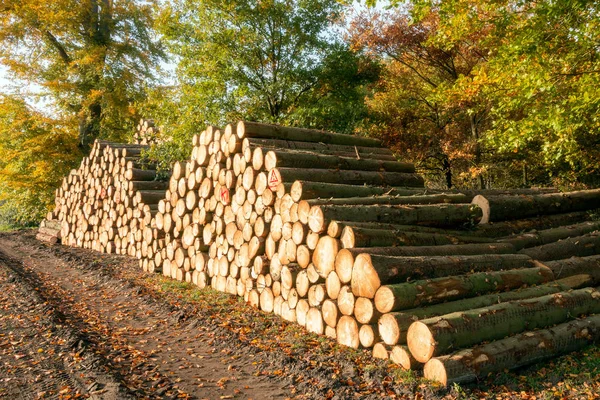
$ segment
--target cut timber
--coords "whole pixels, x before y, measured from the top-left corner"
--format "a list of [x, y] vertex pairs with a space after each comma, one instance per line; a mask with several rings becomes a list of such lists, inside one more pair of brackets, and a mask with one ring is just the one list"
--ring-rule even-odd
[[240, 139], [247, 138], [268, 138], [309, 142], [354, 146], [377, 147], [381, 147], [381, 141], [376, 139], [355, 136], [301, 128], [286, 127], [282, 126], [245, 121], [240, 121], [237, 125], [236, 133]]
[[319, 275], [326, 279], [330, 272], [335, 271], [335, 261], [339, 248], [339, 244], [338, 240], [327, 236], [322, 236], [319, 240], [312, 256], [312, 260], [316, 270]]
[[356, 321], [353, 317], [347, 315], [343, 315], [339, 320], [337, 324], [336, 330], [337, 338], [338, 343], [350, 347], [354, 348], [358, 348], [360, 343], [359, 333], [359, 329], [358, 325]]
[[383, 342], [379, 342], [374, 344], [372, 353], [372, 357], [386, 360], [390, 358], [389, 357], [392, 347], [387, 345]]
[[455, 235], [447, 234], [398, 231], [396, 230], [374, 229], [346, 226], [343, 230], [340, 239], [343, 248], [366, 247], [419, 246], [417, 247], [427, 246], [434, 248], [440, 245], [467, 243], [472, 243], [489, 242], [489, 239], [472, 236]]
[[415, 173], [414, 164], [394, 161], [383, 161], [368, 159], [360, 159], [330, 155], [325, 155], [314, 153], [299, 151], [274, 151], [272, 150], [267, 152], [264, 159], [265, 167], [269, 171], [274, 168], [290, 167], [297, 168], [336, 169], [347, 170], [374, 171], [399, 172]]
[[466, 273], [470, 271], [479, 272], [534, 267], [533, 261], [527, 256], [514, 254], [497, 254], [418, 257], [392, 257], [364, 254], [359, 254], [355, 260], [352, 272], [352, 289], [355, 296], [373, 298], [381, 285], [391, 283], [399, 283], [408, 279], [421, 278], [434, 278]]
[[514, 253], [514, 247], [509, 243], [475, 243], [471, 244], [459, 244], [428, 246], [408, 246], [386, 247], [376, 247], [350, 248], [347, 249], [354, 257], [362, 253], [374, 255], [415, 257], [416, 256], [447, 256], [458, 255], [509, 254]]
[[443, 303], [441, 302], [467, 298], [494, 291], [499, 291], [518, 288], [524, 285], [536, 285], [548, 282], [554, 279], [552, 271], [546, 267], [535, 267], [522, 269], [484, 273], [477, 273], [466, 275], [462, 275], [390, 285], [380, 286], [375, 296], [375, 303], [378, 310], [383, 313], [413, 308], [422, 305]]
[[365, 348], [372, 348], [376, 343], [380, 341], [379, 335], [377, 331], [377, 325], [362, 325], [359, 330], [359, 341], [361, 346]]
[[53, 245], [58, 243], [61, 240], [56, 236], [54, 236], [39, 232], [36, 235], [36, 239]]
[[525, 248], [533, 247], [547, 244], [572, 237], [581, 236], [600, 229], [600, 222], [591, 221], [578, 224], [538, 231], [516, 235], [505, 238], [499, 240], [500, 243], [510, 243], [518, 250]]
[[313, 232], [325, 232], [330, 222], [334, 220], [366, 222], [382, 222], [407, 225], [448, 226], [476, 223], [481, 216], [481, 210], [475, 206], [464, 204], [444, 204], [446, 205], [398, 206], [377, 205], [355, 206], [345, 206], [327, 205], [311, 207], [309, 214], [309, 226]]
[[564, 259], [574, 256], [592, 256], [600, 253], [600, 233], [596, 232], [591, 234], [565, 239], [560, 241], [522, 250], [519, 253], [528, 255], [536, 260], [545, 261]]
[[398, 343], [402, 344], [406, 343], [406, 333], [411, 324], [419, 319], [427, 318], [466, 310], [490, 306], [509, 301], [538, 297], [563, 291], [591, 286], [597, 284], [600, 280], [587, 275], [575, 275], [570, 277], [532, 287], [453, 301], [430, 306], [383, 314], [379, 319], [378, 325], [381, 338], [386, 344], [393, 345]]
[[269, 138], [245, 138], [242, 143], [242, 149], [251, 148], [253, 149], [258, 147], [266, 149], [282, 149], [306, 151], [310, 151], [320, 153], [334, 152], [343, 153], [354, 153], [356, 158], [356, 152], [362, 158], [378, 158], [369, 156], [387, 157], [391, 162], [396, 160], [391, 150], [386, 147], [369, 147], [349, 145], [342, 145], [328, 144], [320, 142], [312, 142], [300, 141], [284, 140]]
[[439, 382], [444, 385], [455, 383], [467, 383], [481, 377], [507, 369], [514, 369], [584, 348], [590, 344], [600, 340], [600, 315], [596, 315], [583, 319], [564, 323], [548, 329], [527, 332], [504, 339], [485, 344], [469, 349], [462, 350], [452, 354], [431, 359], [424, 366], [424, 378]]
[[371, 185], [405, 186], [410, 187], [422, 188], [424, 184], [423, 178], [419, 175], [415, 173], [387, 172], [352, 170], [320, 169], [298, 168], [284, 168], [273, 168], [269, 173], [269, 182], [270, 184], [272, 175], [277, 175], [279, 183], [287, 182], [291, 183], [297, 180], [347, 184], [352, 185], [362, 185], [364, 184]]
[[563, 193], [552, 193], [536, 195], [522, 195], [518, 196], [510, 195], [486, 196], [478, 195], [473, 198], [472, 203], [478, 205], [483, 211], [483, 215], [480, 223], [485, 224], [490, 222], [524, 218], [540, 215], [557, 214], [569, 212], [582, 211], [589, 210], [597, 208], [600, 203], [600, 189]]
[[346, 184], [297, 180], [293, 182], [284, 183], [294, 201], [317, 199], [318, 198], [346, 198], [365, 197], [381, 195], [400, 196], [425, 195], [429, 192], [427, 189], [379, 187], [375, 186], [352, 185]]
[[520, 300], [503, 303], [485, 308], [481, 308], [448, 314], [415, 322], [408, 328], [407, 339], [408, 346], [415, 359], [424, 363], [434, 356], [445, 354], [450, 350], [468, 347], [481, 342], [496, 340], [528, 330], [544, 328], [576, 318], [582, 315], [594, 314], [600, 312], [600, 292], [593, 288], [586, 288], [573, 291], [563, 292], [530, 299]]
[[555, 278], [564, 277], [568, 277], [581, 274], [588, 274], [597, 280], [600, 280], [600, 255], [593, 255], [595, 256], [581, 257], [573, 257], [571, 258], [553, 261], [547, 261], [542, 264], [554, 271]]
[[515, 234], [519, 234], [526, 231], [535, 230], [542, 230], [560, 227], [566, 225], [570, 225], [586, 221], [590, 219], [590, 214], [586, 211], [561, 214], [548, 215], [523, 219], [518, 220], [506, 221], [477, 225], [472, 232], [472, 234], [488, 237], [494, 237], [498, 238]]
[[412, 370], [421, 369], [423, 365], [422, 363], [418, 362], [410, 352], [408, 346], [397, 345], [392, 347], [390, 354], [390, 360], [395, 363], [399, 365], [406, 370]]
[[391, 196], [387, 195], [368, 197], [331, 198], [307, 200], [310, 206], [317, 205], [414, 205], [433, 204], [450, 203], [455, 204], [464, 203], [468, 203], [468, 197], [461, 194], [437, 194], [433, 195], [399, 196]]

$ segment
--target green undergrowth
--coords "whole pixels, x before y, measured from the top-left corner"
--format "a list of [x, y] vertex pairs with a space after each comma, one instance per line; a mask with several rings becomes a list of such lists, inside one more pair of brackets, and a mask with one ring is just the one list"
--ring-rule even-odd
[[[434, 397], [445, 398], [478, 399], [482, 398], [505, 399], [543, 399], [600, 398], [600, 346], [595, 346], [526, 368], [492, 374], [475, 383], [450, 386], [447, 390], [437, 384], [424, 380], [419, 372], [405, 371], [390, 363], [372, 358], [369, 351], [349, 348], [339, 345], [335, 340], [310, 333], [297, 324], [288, 322], [273, 314], [261, 312], [246, 304], [243, 299], [208, 288], [199, 291], [194, 284], [176, 281], [159, 275], [144, 277], [145, 281], [156, 289], [166, 299], [172, 303], [175, 295], [175, 304], [188, 304], [199, 310], [211, 310], [210, 317], [213, 322], [237, 334], [241, 341], [264, 350], [279, 350], [293, 358], [307, 360], [330, 367], [335, 378], [344, 377], [344, 372], [339, 366], [349, 362], [356, 366], [358, 376], [372, 375], [382, 377], [391, 385], [401, 385], [410, 393], [417, 393], [425, 387]], [[393, 396], [380, 386], [371, 393]], [[342, 379], [346, 384], [354, 385], [352, 378]], [[335, 360], [331, 358], [331, 354], [336, 354]], [[275, 370], [274, 375], [283, 373]]]

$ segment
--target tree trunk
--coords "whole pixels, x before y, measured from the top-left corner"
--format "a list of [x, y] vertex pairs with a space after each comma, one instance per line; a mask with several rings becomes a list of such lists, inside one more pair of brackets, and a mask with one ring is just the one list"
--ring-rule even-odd
[[518, 288], [524, 285], [536, 285], [554, 280], [552, 271], [545, 267], [536, 267], [515, 270], [480, 273], [447, 277], [390, 285], [381, 286], [377, 291], [375, 297], [375, 303], [378, 310], [383, 313], [408, 309], [423, 305], [441, 303], [445, 301], [457, 300], [472, 297], [486, 293]]
[[275, 168], [270, 171], [268, 175], [268, 180], [269, 186], [272, 190], [278, 184], [287, 182], [292, 183], [297, 180], [331, 183], [339, 183], [349, 185], [375, 185], [402, 186], [418, 188], [422, 188], [424, 184], [423, 178], [419, 175], [415, 173], [368, 171], [354, 170], [321, 169], [299, 168], [285, 168]]
[[591, 221], [573, 225], [565, 226], [544, 230], [507, 237], [499, 240], [502, 243], [510, 243], [514, 246], [516, 250], [547, 244], [572, 237], [581, 236], [600, 229], [600, 222]]
[[522, 250], [519, 253], [528, 255], [536, 260], [545, 261], [564, 259], [574, 256], [582, 257], [595, 255], [600, 253], [600, 233], [596, 233], [565, 239], [560, 241]]
[[454, 227], [463, 224], [477, 223], [482, 214], [480, 208], [469, 205], [454, 204], [450, 205], [394, 206], [375, 205], [368, 206], [312, 206], [309, 215], [309, 226], [313, 232], [325, 232], [331, 220], [368, 222], [382, 222], [407, 225], [446, 226]]
[[401, 256], [406, 257], [429, 256], [477, 255], [508, 254], [514, 253], [514, 247], [509, 243], [475, 243], [473, 244], [457, 244], [430, 246], [409, 246], [387, 247], [346, 248], [355, 257], [362, 253], [373, 255], [392, 256], [397, 257]]
[[600, 255], [592, 255], [594, 256], [582, 257], [571, 257], [571, 258], [553, 261], [546, 261], [541, 264], [549, 268], [553, 271], [556, 278], [567, 277], [582, 274], [590, 274], [595, 280], [600, 281]]
[[391, 257], [365, 254], [361, 254], [356, 257], [352, 274], [352, 289], [355, 296], [373, 298], [382, 284], [399, 283], [406, 280], [415, 279], [436, 278], [471, 272], [497, 271], [505, 269], [513, 269], [533, 267], [533, 261], [527, 256], [512, 254], [503, 254], [497, 255], [491, 254], [459, 256], [405, 257]]
[[337, 183], [317, 182], [302, 180], [297, 180], [293, 182], [284, 182], [286, 189], [291, 195], [293, 200], [297, 202], [301, 200], [308, 200], [320, 198], [344, 198], [365, 197], [381, 195], [400, 196], [424, 195], [430, 193], [436, 194], [439, 192], [428, 189], [420, 188], [396, 188], [345, 184]]
[[310, 205], [363, 205], [411, 205], [436, 204], [451, 203], [455, 204], [462, 203], [468, 203], [468, 197], [459, 193], [455, 194], [444, 194], [424, 195], [402, 196], [394, 196], [384, 195], [372, 197], [331, 198], [307, 200]]
[[480, 223], [484, 224], [491, 222], [523, 218], [531, 217], [539, 215], [546, 215], [589, 210], [597, 208], [600, 203], [600, 189], [588, 190], [564, 193], [552, 193], [536, 195], [506, 196], [475, 196], [471, 203], [478, 205], [483, 211], [483, 216]]

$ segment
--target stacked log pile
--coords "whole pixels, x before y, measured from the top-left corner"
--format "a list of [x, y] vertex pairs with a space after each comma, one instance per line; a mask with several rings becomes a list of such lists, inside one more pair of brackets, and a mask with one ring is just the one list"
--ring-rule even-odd
[[150, 145], [160, 143], [162, 140], [160, 136], [160, 129], [155, 125], [154, 120], [150, 119], [146, 119], [142, 118], [138, 124], [135, 132], [133, 136], [133, 141], [135, 144], [146, 145]]
[[[550, 191], [520, 190], [516, 196], [499, 191], [450, 193], [428, 190], [411, 164], [396, 161], [394, 155], [374, 139], [246, 122], [220, 129], [211, 126], [193, 138], [190, 160], [174, 164], [169, 182], [156, 182], [153, 169], [142, 169], [133, 153], [141, 150], [141, 146], [97, 144], [80, 169], [71, 173], [57, 193], [57, 207], [52, 217], [62, 222], [64, 243], [137, 256], [144, 271], [162, 272], [165, 276], [244, 297], [250, 304], [352, 347], [371, 348], [375, 357], [390, 359], [406, 368], [423, 368], [426, 376], [446, 383], [474, 378], [477, 367], [457, 364], [472, 357], [451, 355], [456, 350], [490, 340], [489, 356], [507, 349], [500, 344], [506, 335], [524, 335], [544, 340], [545, 334], [527, 333], [538, 328], [567, 332], [586, 326], [595, 333], [594, 317], [579, 325], [568, 320], [598, 311], [598, 294], [600, 235], [596, 232], [600, 224], [589, 220], [589, 211], [600, 204], [600, 191], [586, 191], [561, 194]], [[526, 355], [517, 365], [565, 351], [557, 341], [556, 350]], [[570, 340], [567, 349], [578, 348], [586, 340]], [[483, 364], [481, 371], [488, 371], [494, 363]], [[506, 330], [494, 328], [506, 322]]]
[[[164, 196], [165, 183], [156, 181], [156, 172], [152, 164], [143, 164], [140, 160], [141, 151], [147, 146], [135, 145], [126, 145], [96, 140], [89, 156], [83, 159], [78, 169], [70, 172], [56, 192], [55, 209], [49, 214], [45, 226], [60, 224], [60, 236], [63, 244], [91, 249], [99, 251], [141, 257], [147, 252], [142, 238], [160, 234], [151, 224], [153, 215], [157, 212], [158, 199]], [[40, 234], [46, 232], [40, 227]]]

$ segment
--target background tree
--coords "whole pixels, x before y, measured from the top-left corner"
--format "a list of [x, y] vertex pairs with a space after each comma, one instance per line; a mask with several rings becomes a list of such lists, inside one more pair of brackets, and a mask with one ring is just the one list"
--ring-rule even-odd
[[273, 122], [347, 132], [352, 132], [357, 123], [365, 117], [367, 111], [363, 100], [369, 85], [377, 77], [378, 67], [368, 59], [350, 51], [333, 28], [343, 7], [335, 0], [317, 1], [292, 1], [270, 0], [260, 2], [207, 0], [200, 2], [181, 0], [166, 6], [157, 24], [177, 62], [176, 81], [167, 96], [162, 93], [152, 93], [153, 103], [148, 106], [149, 113], [157, 117], [183, 146], [199, 127], [208, 124], [221, 125], [241, 118], [266, 122]]
[[151, 82], [153, 69], [160, 61], [163, 54], [152, 34], [152, 10], [150, 4], [131, 0], [116, 1], [102, 0], [59, 0], [48, 2], [32, 0], [1, 0], [2, 20], [0, 27], [0, 62], [10, 68], [14, 78], [38, 85], [42, 95], [48, 95], [51, 103], [60, 112], [77, 115], [78, 140], [84, 148], [97, 137], [121, 138], [132, 130], [133, 122], [139, 117], [132, 105], [143, 98], [144, 87]]

